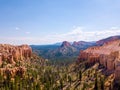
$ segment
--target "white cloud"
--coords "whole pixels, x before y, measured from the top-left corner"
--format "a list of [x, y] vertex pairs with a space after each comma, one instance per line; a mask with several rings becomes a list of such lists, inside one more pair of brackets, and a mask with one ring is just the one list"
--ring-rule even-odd
[[[15, 27], [15, 30], [19, 31], [21, 29], [19, 27]], [[28, 34], [32, 33], [28, 31], [22, 33]]]
[[49, 38], [50, 38], [54, 41], [61, 41], [65, 40], [70, 41], [78, 41], [82, 40], [87, 41], [94, 41], [105, 38], [110, 36], [119, 35], [120, 35], [120, 28], [118, 27], [114, 27], [113, 29], [113, 27], [109, 29], [105, 30], [97, 31], [99, 30], [93, 31], [86, 31], [83, 27], [79, 27], [79, 26], [75, 28], [69, 32], [62, 34], [50, 35]]
[[[9, 38], [4, 37], [0, 38], [0, 43], [4, 43], [17, 44], [49, 44], [59, 42], [66, 41], [64, 40], [71, 41], [78, 41], [82, 40], [87, 41], [96, 41], [107, 37], [116, 35], [120, 35], [120, 28], [118, 27], [114, 27], [113, 29], [113, 27], [109, 29], [98, 31], [99, 30], [93, 31], [89, 31], [85, 30], [85, 28], [83, 27], [78, 27], [80, 26], [73, 28], [74, 29], [66, 33], [57, 34], [59, 33], [47, 35], [46, 36], [32, 37], [7, 37]], [[31, 32], [26, 32], [26, 34], [28, 34]]]
[[30, 32], [25, 32], [26, 34], [30, 34]]
[[114, 30], [119, 29], [119, 27], [112, 27], [109, 29]]
[[15, 27], [16, 30], [20, 30], [20, 28], [19, 27]]

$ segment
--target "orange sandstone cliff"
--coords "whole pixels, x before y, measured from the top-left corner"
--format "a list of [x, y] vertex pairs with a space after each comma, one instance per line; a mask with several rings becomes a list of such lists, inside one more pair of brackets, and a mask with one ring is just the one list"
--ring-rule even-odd
[[27, 45], [15, 46], [7, 44], [0, 44], [0, 63], [1, 65], [3, 61], [6, 61], [11, 64], [15, 63], [15, 61], [22, 60], [26, 60], [30, 58], [32, 54], [32, 50], [31, 47], [30, 47]]
[[[11, 77], [14, 77], [16, 75], [20, 75], [22, 77], [24, 74], [26, 70], [26, 67], [24, 67], [24, 62], [31, 59], [32, 54], [32, 50], [31, 47], [30, 47], [27, 45], [13, 46], [14, 45], [4, 44], [0, 44], [0, 68], [1, 66], [0, 70], [0, 74], [4, 73], [6, 75], [11, 75]], [[19, 61], [23, 62], [23, 65], [19, 66], [16, 64], [19, 62], [21, 62]]]
[[109, 71], [111, 71], [115, 73], [115, 77], [117, 80], [120, 79], [120, 40], [116, 40], [108, 42], [101, 46], [97, 46], [91, 47], [85, 50], [80, 52], [80, 54], [78, 58], [78, 61], [82, 61], [87, 60], [89, 64], [93, 64], [97, 62], [98, 62], [102, 65]]

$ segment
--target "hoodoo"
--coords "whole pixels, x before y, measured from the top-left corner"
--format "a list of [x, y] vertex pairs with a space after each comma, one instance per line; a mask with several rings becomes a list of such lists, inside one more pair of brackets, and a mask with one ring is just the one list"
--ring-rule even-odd
[[32, 54], [32, 50], [31, 47], [30, 47], [27, 45], [15, 46], [7, 44], [0, 44], [0, 63], [1, 65], [3, 61], [6, 61], [12, 64], [16, 62], [14, 61], [22, 60], [26, 60], [30, 58]]
[[80, 52], [80, 54], [78, 58], [78, 62], [79, 61], [87, 60], [88, 62], [88, 63], [92, 64], [90, 63], [94, 63], [98, 62], [104, 66], [107, 70], [115, 73], [115, 79], [118, 79], [116, 80], [120, 79], [120, 40], [116, 40], [108, 42], [101, 46], [97, 46], [91, 47], [85, 50]]

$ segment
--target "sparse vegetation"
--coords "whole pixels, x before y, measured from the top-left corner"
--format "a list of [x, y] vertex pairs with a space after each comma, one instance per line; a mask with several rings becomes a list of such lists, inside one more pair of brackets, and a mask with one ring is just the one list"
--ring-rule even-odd
[[[44, 60], [42, 61], [38, 59], [42, 59], [37, 57], [38, 58], [34, 60], [32, 56], [32, 60], [23, 62], [17, 62], [15, 66], [18, 67], [23, 66], [27, 69], [24, 75], [22, 77], [20, 73], [16, 75], [14, 76], [16, 77], [11, 77], [10, 73], [4, 76], [1, 72], [0, 81], [0, 90], [29, 90], [27, 89], [34, 90], [89, 90], [87, 89], [94, 90], [104, 90], [105, 88], [104, 82], [105, 83], [107, 83], [109, 80], [109, 78], [106, 78], [101, 72], [98, 68], [99, 66], [99, 64], [96, 64], [92, 66], [91, 67], [86, 69], [85, 64], [85, 62], [81, 62], [78, 66], [77, 64], [72, 62], [73, 63], [63, 62], [65, 63], [58, 61], [60, 62], [56, 62], [56, 60], [54, 63], [47, 60], [45, 62]], [[112, 85], [112, 81], [110, 82], [109, 83], [109, 87], [112, 88], [111, 85]], [[7, 64], [5, 64], [4, 67], [6, 67]]]

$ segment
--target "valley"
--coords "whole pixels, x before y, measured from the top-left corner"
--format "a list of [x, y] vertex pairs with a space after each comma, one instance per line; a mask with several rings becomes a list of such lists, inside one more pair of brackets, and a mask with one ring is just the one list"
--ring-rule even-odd
[[120, 19], [120, 0], [0, 0], [0, 62], [0, 90], [120, 90]]

